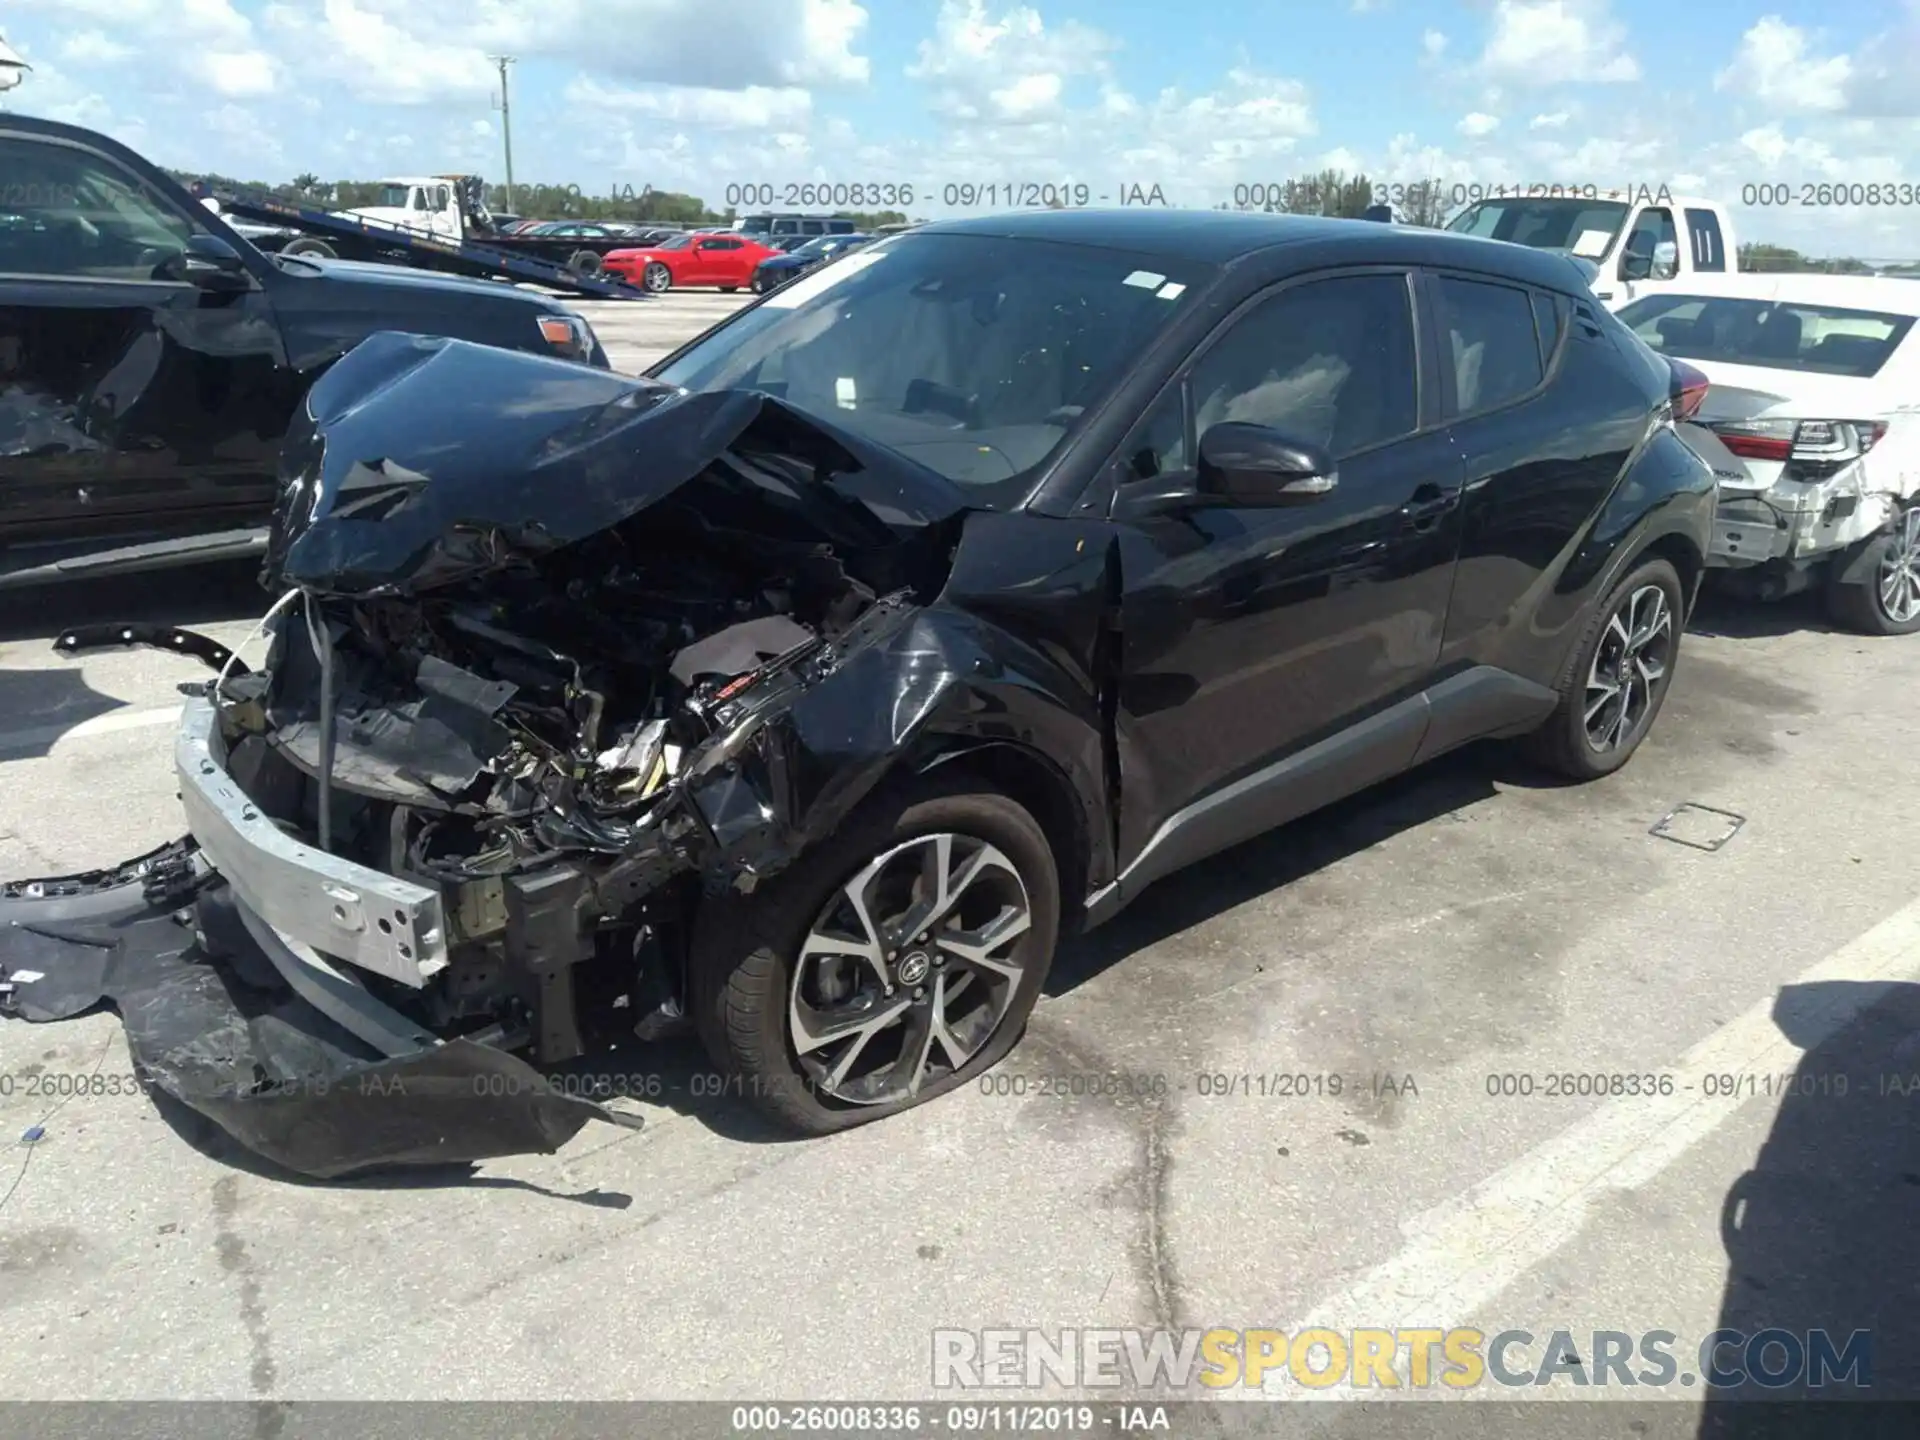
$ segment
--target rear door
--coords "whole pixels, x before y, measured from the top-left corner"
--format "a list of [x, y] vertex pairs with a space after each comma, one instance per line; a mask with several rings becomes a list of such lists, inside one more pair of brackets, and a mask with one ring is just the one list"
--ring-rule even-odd
[[0, 316], [0, 547], [47, 541], [80, 541], [171, 529], [181, 522], [262, 521], [271, 502], [278, 444], [292, 404], [279, 330], [260, 284], [242, 293], [217, 294], [154, 276], [201, 225], [193, 213], [116, 158], [78, 143], [8, 129], [0, 115]]
[[1479, 273], [1437, 271], [1426, 278], [1436, 318], [1443, 399], [1467, 478], [1462, 543], [1440, 665], [1443, 673], [1483, 666], [1544, 683], [1567, 650], [1585, 582], [1568, 573], [1592, 519], [1615, 486], [1650, 424], [1652, 398], [1622, 360], [1593, 301]]

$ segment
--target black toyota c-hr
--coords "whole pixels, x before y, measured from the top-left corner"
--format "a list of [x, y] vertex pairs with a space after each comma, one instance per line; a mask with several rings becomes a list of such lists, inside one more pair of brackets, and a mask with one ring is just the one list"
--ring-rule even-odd
[[[283, 597], [267, 666], [188, 706], [178, 768], [207, 889], [249, 923], [200, 928], [258, 946], [300, 994], [316, 956], [365, 982], [336, 1021], [383, 1037], [382, 1068], [501, 1067], [487, 1046], [554, 1063], [656, 1020], [689, 1015], [741, 1092], [803, 1131], [826, 1131], [892, 1112], [965, 1082], [1014, 1045], [1063, 935], [1102, 922], [1167, 873], [1479, 737], [1524, 736], [1546, 764], [1587, 779], [1622, 766], [1654, 725], [1671, 681], [1711, 526], [1714, 479], [1673, 428], [1687, 401], [1673, 371], [1603, 311], [1572, 261], [1520, 247], [1400, 226], [1202, 212], [1038, 213], [937, 224], [881, 240], [739, 312], [636, 379], [463, 343], [376, 336], [319, 381], [287, 449], [267, 581]], [[441, 1159], [563, 1129], [554, 1117], [456, 1134], [444, 1108], [422, 1112]], [[300, 1135], [357, 1136], [375, 1160], [409, 1153], [392, 1103], [374, 1134], [314, 1121]], [[550, 1091], [492, 1085], [501, 1105], [559, 1105]], [[276, 1056], [243, 1055], [236, 1072], [273, 1075]], [[343, 1046], [334, 1079], [369, 1062]], [[286, 1105], [340, 1104], [310, 1086]]]

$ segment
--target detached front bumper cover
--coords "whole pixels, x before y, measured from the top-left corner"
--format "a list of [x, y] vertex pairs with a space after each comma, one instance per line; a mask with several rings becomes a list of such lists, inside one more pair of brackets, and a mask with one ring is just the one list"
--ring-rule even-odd
[[[466, 1163], [517, 1153], [554, 1151], [593, 1119], [636, 1128], [640, 1121], [568, 1092], [507, 1051], [466, 1039], [442, 1041], [412, 1026], [309, 947], [316, 938], [337, 949], [356, 915], [394, 956], [411, 935], [430, 965], [437, 909], [388, 890], [407, 883], [305, 850], [270, 826], [238, 842], [250, 808], [209, 752], [213, 711], [205, 699], [193, 699], [183, 719], [176, 757], [187, 807], [209, 849], [188, 837], [111, 870], [0, 885], [0, 1015], [33, 1023], [68, 1019], [109, 1003], [121, 1015], [135, 1071], [156, 1090], [211, 1120], [241, 1145], [296, 1173], [324, 1180], [394, 1166]], [[104, 627], [57, 643], [69, 655], [100, 644], [151, 644], [213, 660], [226, 650], [189, 632]], [[314, 858], [341, 869], [324, 888], [291, 883]], [[250, 901], [259, 901], [281, 919], [280, 927], [266, 922]], [[352, 1009], [353, 1030], [334, 1018]]]

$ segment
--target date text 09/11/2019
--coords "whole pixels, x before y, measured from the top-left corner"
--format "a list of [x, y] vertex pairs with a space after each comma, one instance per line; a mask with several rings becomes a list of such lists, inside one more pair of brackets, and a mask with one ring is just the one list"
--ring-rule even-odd
[[1085, 182], [988, 179], [928, 184], [912, 182], [853, 182], [737, 183], [726, 186], [722, 202], [730, 209], [895, 209], [936, 204], [952, 210], [991, 207], [1022, 208], [1086, 208], [1096, 206], [1152, 206], [1173, 208], [1159, 182], [1122, 181], [1093, 184]]

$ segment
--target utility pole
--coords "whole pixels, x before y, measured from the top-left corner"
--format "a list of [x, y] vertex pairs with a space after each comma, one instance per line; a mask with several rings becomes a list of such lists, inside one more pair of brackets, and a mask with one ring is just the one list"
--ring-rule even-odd
[[505, 183], [506, 201], [505, 213], [514, 213], [513, 176], [511, 141], [508, 68], [518, 57], [499, 55], [487, 57], [498, 66], [500, 78], [499, 108], [501, 113], [506, 175]]

